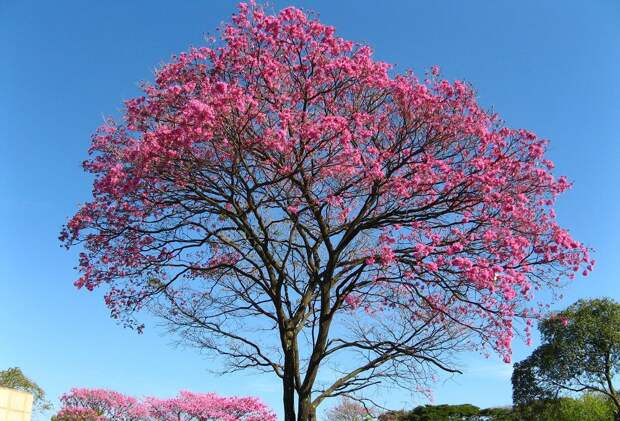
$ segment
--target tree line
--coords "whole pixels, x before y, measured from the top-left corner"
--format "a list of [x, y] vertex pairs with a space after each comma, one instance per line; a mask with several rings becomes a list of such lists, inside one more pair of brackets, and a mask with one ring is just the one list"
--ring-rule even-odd
[[[523, 361], [515, 363], [512, 377], [513, 405], [508, 407], [480, 408], [471, 404], [449, 405], [422, 405], [409, 410], [379, 411], [368, 405], [364, 399], [345, 398], [324, 415], [327, 421], [600, 421], [619, 419], [618, 394], [615, 382], [620, 366], [620, 304], [609, 298], [578, 301], [564, 310], [552, 314], [540, 321], [541, 344]], [[147, 398], [140, 400], [112, 391], [92, 389], [74, 389], [61, 398], [62, 406], [53, 419], [57, 421], [130, 420], [136, 421], [165, 419], [173, 414], [195, 421], [218, 420], [258, 421], [275, 420], [274, 413], [256, 398], [224, 397], [213, 394], [182, 392], [178, 397], [169, 399]], [[29, 378], [18, 367], [0, 371], [0, 386], [33, 393], [35, 410], [43, 413], [53, 408], [42, 388]]]

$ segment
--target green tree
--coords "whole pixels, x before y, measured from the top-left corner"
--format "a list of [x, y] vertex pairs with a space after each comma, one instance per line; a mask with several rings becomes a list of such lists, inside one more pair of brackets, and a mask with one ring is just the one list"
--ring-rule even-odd
[[584, 392], [598, 393], [604, 396], [614, 405], [615, 420], [620, 420], [620, 399], [613, 381], [620, 368], [620, 304], [610, 299], [593, 299], [579, 301], [564, 310], [541, 322], [539, 327], [543, 343], [525, 360], [515, 364], [512, 380], [513, 388], [513, 402], [518, 408], [531, 407], [533, 402], [546, 402], [562, 396], [569, 396]]
[[49, 410], [52, 406], [50, 402], [46, 400], [46, 398], [44, 390], [22, 372], [20, 368], [16, 367], [12, 367], [2, 371], [0, 371], [0, 386], [25, 392], [27, 392], [33, 395], [33, 406], [35, 410], [42, 412]]
[[378, 418], [381, 421], [476, 421], [480, 420], [481, 410], [476, 406], [470, 404], [454, 405], [447, 405], [427, 405], [419, 406], [410, 411], [400, 411], [387, 413]]
[[606, 396], [596, 393], [586, 393], [577, 399], [563, 399], [560, 408], [560, 419], [574, 421], [597, 421], [610, 420], [614, 419], [615, 413], [615, 409], [610, 399]]
[[586, 393], [577, 398], [563, 397], [555, 399], [541, 400], [533, 401], [518, 407], [512, 419], [516, 421], [609, 421], [615, 418], [614, 406], [606, 396], [596, 393]]

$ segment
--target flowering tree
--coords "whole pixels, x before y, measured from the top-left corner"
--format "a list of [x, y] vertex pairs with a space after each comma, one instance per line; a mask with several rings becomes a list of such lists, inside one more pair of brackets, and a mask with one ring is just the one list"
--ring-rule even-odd
[[149, 420], [158, 421], [166, 421], [171, 419], [183, 421], [207, 421], [211, 420], [218, 421], [276, 421], [275, 414], [256, 398], [250, 397], [222, 397], [212, 393], [203, 394], [181, 391], [178, 397], [171, 399], [164, 399], [148, 398], [145, 402], [150, 414]]
[[[275, 373], [282, 380], [285, 419], [314, 420], [316, 408], [325, 398], [357, 392], [369, 385], [406, 378], [418, 387], [432, 369], [453, 370], [444, 353], [466, 345], [491, 346], [509, 362], [514, 317], [534, 318], [533, 290], [554, 285], [562, 275], [592, 270], [586, 248], [555, 223], [553, 207], [555, 197], [570, 186], [565, 177], [552, 177], [553, 164], [543, 156], [547, 144], [529, 131], [506, 128], [498, 117], [481, 109], [469, 84], [441, 80], [437, 67], [421, 82], [411, 73], [393, 76], [389, 65], [373, 60], [370, 49], [335, 36], [334, 29], [290, 7], [271, 17], [258, 7], [241, 4], [231, 23], [222, 28], [221, 43], [180, 54], [157, 72], [154, 84], [144, 84], [144, 96], [128, 100], [122, 123], [108, 122], [95, 134], [85, 169], [95, 175], [93, 198], [69, 221], [61, 236], [66, 245], [83, 244], [76, 287], [92, 290], [104, 286], [112, 317], [142, 330], [135, 313], [146, 307], [162, 317], [188, 342], [228, 357], [230, 370], [254, 368]], [[341, 374], [334, 379], [319, 375], [322, 366], [332, 363]]]
[[141, 401], [114, 391], [98, 389], [74, 389], [61, 397], [62, 408], [54, 418], [55, 421], [228, 421], [275, 421], [275, 414], [256, 398], [246, 397], [222, 397], [211, 393], [203, 394], [181, 391], [177, 397], [168, 399], [162, 399], [149, 397]]
[[147, 419], [148, 411], [146, 407], [136, 399], [122, 394], [118, 392], [101, 389], [84, 389], [76, 388], [61, 397], [62, 408], [56, 416], [56, 421], [105, 421], [109, 420], [128, 421], [135, 421]]
[[327, 421], [368, 421], [373, 419], [373, 414], [361, 403], [348, 398], [343, 398], [338, 404], [327, 412]]

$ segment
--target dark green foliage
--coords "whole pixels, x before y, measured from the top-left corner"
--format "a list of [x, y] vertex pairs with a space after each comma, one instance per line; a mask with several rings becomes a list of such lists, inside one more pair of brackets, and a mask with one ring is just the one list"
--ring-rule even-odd
[[526, 359], [520, 362], [514, 364], [512, 377], [513, 395], [513, 404], [518, 407], [524, 405], [537, 401], [553, 400], [557, 395], [557, 388], [551, 387], [545, 382], [539, 381], [543, 373], [540, 367], [548, 367], [551, 372], [554, 365], [553, 360], [556, 353], [552, 345], [544, 344], [539, 347]]
[[488, 419], [483, 416], [482, 411], [489, 411], [489, 409], [482, 410], [476, 406], [468, 404], [460, 405], [429, 405], [419, 406], [410, 411], [397, 411], [384, 414], [378, 418], [381, 421], [476, 421]]
[[384, 414], [379, 417], [379, 421], [614, 421], [614, 404], [604, 395], [592, 393], [586, 393], [577, 398], [566, 397], [555, 399], [533, 401], [514, 409], [509, 407], [489, 408], [481, 409], [472, 405], [431, 405], [419, 406], [410, 411], [395, 411]]
[[540, 329], [543, 343], [525, 360], [515, 364], [512, 380], [513, 386], [513, 403], [518, 408], [526, 406], [532, 407], [537, 402], [570, 402], [556, 398], [563, 396], [570, 396], [584, 392], [594, 392], [605, 396], [616, 406], [616, 413], [620, 413], [620, 401], [613, 379], [620, 369], [620, 304], [610, 299], [594, 299], [579, 301], [553, 317], [541, 322]]

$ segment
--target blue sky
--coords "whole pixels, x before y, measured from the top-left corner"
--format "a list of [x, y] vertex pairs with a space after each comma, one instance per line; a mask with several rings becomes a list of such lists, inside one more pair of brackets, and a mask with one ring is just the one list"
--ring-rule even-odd
[[[90, 193], [90, 179], [80, 170], [91, 134], [105, 116], [118, 114], [122, 100], [137, 94], [137, 81], [151, 79], [153, 69], [175, 53], [198, 44], [235, 10], [236, 1], [108, 1], [104, 2], [0, 0], [0, 193], [0, 367], [19, 366], [46, 389], [52, 399], [73, 386], [106, 387], [137, 395], [170, 396], [180, 389], [259, 396], [275, 409], [280, 409], [280, 386], [269, 377], [243, 375], [219, 377], [207, 371], [218, 364], [193, 350], [177, 347], [161, 328], [151, 325], [143, 336], [121, 328], [111, 320], [99, 296], [74, 289], [76, 254], [60, 248], [57, 238], [60, 227]], [[325, 23], [335, 26], [341, 36], [370, 44], [380, 59], [420, 73], [437, 63], [447, 77], [468, 80], [478, 89], [480, 103], [499, 112], [510, 126], [527, 128], [552, 141], [548, 156], [556, 162], [557, 173], [568, 175], [576, 185], [559, 200], [558, 217], [576, 238], [594, 248], [598, 266], [590, 277], [578, 279], [565, 290], [565, 299], [553, 303], [554, 308], [564, 307], [580, 297], [610, 296], [619, 300], [620, 260], [620, 47], [620, 4], [617, 0], [429, 1], [272, 1], [276, 9], [292, 4], [315, 10]], [[470, 402], [484, 407], [511, 403], [510, 367], [495, 359], [472, 354], [460, 358], [466, 374], [437, 383], [434, 400], [439, 403]], [[389, 394], [381, 398], [393, 408], [423, 402], [419, 396]], [[532, 350], [516, 342], [514, 359], [522, 359]]]

